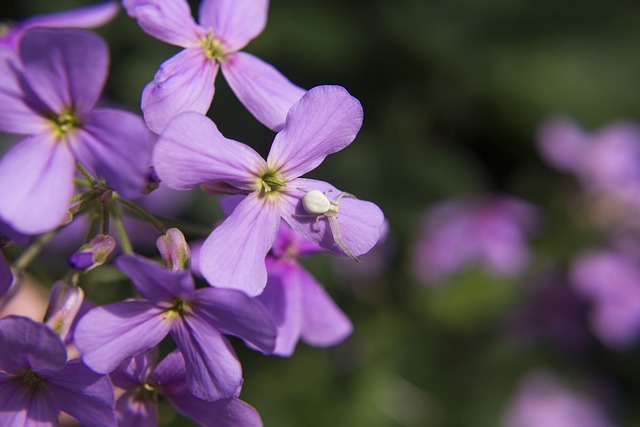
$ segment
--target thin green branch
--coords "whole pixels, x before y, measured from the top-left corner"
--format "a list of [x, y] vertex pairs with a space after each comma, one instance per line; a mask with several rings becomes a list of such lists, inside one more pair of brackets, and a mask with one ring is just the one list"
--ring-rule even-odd
[[130, 210], [141, 218], [149, 223], [162, 235], [166, 234], [167, 230], [165, 226], [154, 216], [143, 208], [135, 203], [123, 198], [118, 195], [114, 193], [114, 199], [124, 205]]

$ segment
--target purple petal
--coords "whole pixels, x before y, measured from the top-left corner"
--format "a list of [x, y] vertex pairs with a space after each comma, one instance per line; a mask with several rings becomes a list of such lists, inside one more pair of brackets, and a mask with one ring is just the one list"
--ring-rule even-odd
[[225, 138], [210, 119], [198, 113], [188, 112], [176, 117], [172, 120], [159, 138], [154, 151], [153, 163], [159, 177], [171, 188], [179, 190], [191, 189], [195, 186], [208, 181], [225, 181], [237, 187], [249, 190], [254, 184], [256, 171], [266, 167], [265, 162], [254, 150], [242, 143]]
[[0, 411], [0, 425], [4, 426], [47, 427], [57, 425], [59, 411], [44, 393], [35, 393], [20, 380], [16, 379], [3, 378], [0, 374], [0, 400], [2, 407], [2, 411]]
[[126, 392], [117, 400], [115, 409], [116, 413], [118, 427], [157, 427], [158, 423], [157, 404], [151, 400], [141, 399], [137, 392]]
[[127, 111], [110, 109], [96, 109], [82, 116], [81, 127], [71, 140], [72, 149], [80, 163], [91, 172], [104, 178], [111, 187], [126, 198], [135, 198], [141, 195], [146, 185], [149, 168], [151, 164], [152, 136], [140, 117]]
[[198, 289], [194, 296], [192, 307], [194, 314], [204, 319], [224, 334], [230, 334], [241, 338], [246, 342], [266, 354], [270, 354], [274, 348], [276, 331], [270, 314], [261, 302], [248, 296], [243, 292], [231, 289], [211, 288]]
[[284, 125], [289, 110], [303, 95], [306, 91], [292, 83], [274, 67], [253, 55], [243, 52], [229, 54], [226, 61], [221, 64], [222, 72], [233, 91], [245, 107], [253, 114], [256, 119], [274, 131], [279, 131]]
[[58, 370], [64, 366], [67, 356], [66, 349], [58, 336], [49, 327], [25, 317], [17, 316], [8, 316], [0, 319], [0, 370], [11, 373], [18, 374], [26, 369], [30, 369], [36, 372], [46, 372]]
[[173, 384], [182, 384], [186, 391], [186, 368], [184, 358], [177, 348], [162, 359], [151, 373], [150, 378], [156, 383], [162, 386], [163, 388]]
[[110, 427], [115, 425], [114, 404], [114, 391], [109, 379], [105, 376], [94, 373], [81, 363], [78, 358], [66, 364], [63, 369], [47, 379], [49, 397], [59, 409], [74, 417], [83, 425], [89, 425], [99, 427]]
[[314, 346], [322, 347], [335, 345], [343, 341], [353, 331], [353, 326], [350, 320], [325, 291], [312, 275], [301, 267], [298, 272], [298, 279], [302, 288], [302, 311], [303, 315], [302, 334], [302, 338], [305, 343]]
[[150, 129], [158, 134], [163, 131], [170, 119], [182, 112], [193, 111], [206, 114], [211, 104], [214, 94], [214, 83], [218, 68], [217, 63], [207, 58], [200, 47], [183, 49], [162, 64], [152, 80], [143, 90], [141, 104], [145, 120]]
[[269, 0], [204, 0], [200, 3], [199, 12], [199, 22], [204, 27], [211, 28], [216, 37], [222, 39], [224, 45], [234, 51], [241, 49], [251, 40], [262, 32], [266, 25]]
[[190, 418], [197, 422], [203, 426], [212, 427], [262, 427], [263, 425], [258, 412], [252, 407], [246, 403], [235, 398], [222, 399], [211, 402], [199, 399], [192, 395], [188, 391], [176, 392], [170, 389], [170, 392], [165, 392], [165, 396], [177, 410], [185, 416]]
[[75, 111], [86, 111], [93, 107], [101, 94], [108, 73], [109, 61], [108, 47], [102, 38], [88, 31], [75, 29], [59, 29], [33, 28], [25, 32], [20, 43], [20, 54], [24, 64], [25, 76], [31, 87], [53, 112], [60, 114], [71, 109]]
[[275, 258], [280, 258], [290, 256], [297, 256], [301, 255], [306, 256], [322, 252], [322, 248], [315, 243], [308, 240], [292, 229], [286, 222], [282, 221], [275, 241], [271, 252]]
[[538, 131], [537, 140], [538, 147], [541, 152], [543, 157], [551, 164], [561, 170], [574, 172], [578, 172], [582, 162], [582, 152], [587, 146], [588, 136], [578, 124], [568, 118], [560, 117], [556, 117], [547, 120], [541, 125]]
[[177, 272], [173, 272], [165, 268], [161, 265], [138, 255], [125, 255], [119, 256], [115, 264], [132, 279], [136, 287], [140, 292], [144, 298], [157, 302], [168, 302], [177, 297], [183, 297], [191, 294], [195, 287], [192, 277], [188, 271]]
[[117, 1], [108, 1], [103, 3], [86, 7], [60, 12], [30, 17], [21, 23], [21, 27], [25, 29], [33, 27], [57, 27], [92, 28], [100, 26], [109, 22], [116, 16], [119, 10], [119, 5]]
[[10, 267], [7, 262], [7, 261], [1, 251], [0, 254], [0, 299], [6, 294], [10, 287], [13, 281], [13, 275]]
[[30, 134], [44, 132], [52, 128], [51, 122], [44, 117], [33, 108], [41, 102], [25, 86], [22, 75], [22, 71], [19, 67], [17, 55], [10, 49], [0, 46], [0, 88], [0, 130], [11, 133], [24, 134]]
[[[300, 199], [311, 189], [327, 192], [329, 199], [335, 198], [342, 192], [329, 184], [321, 181], [300, 178], [287, 183], [290, 190], [287, 195], [283, 196], [282, 211], [282, 217], [290, 226], [308, 239], [318, 244], [323, 248], [335, 254], [344, 256], [345, 252], [337, 245], [330, 229], [327, 218], [322, 218], [316, 222], [316, 216], [308, 216], [301, 204]], [[384, 220], [384, 216], [379, 207], [370, 202], [344, 196], [339, 202], [340, 210], [336, 217], [344, 242], [349, 249], [357, 256], [365, 253], [375, 246], [379, 239]]]
[[155, 346], [168, 334], [171, 328], [172, 320], [163, 318], [163, 309], [155, 307], [152, 303], [145, 301], [125, 301], [95, 308], [91, 310], [81, 318], [75, 330], [74, 337], [75, 343], [83, 357], [84, 363], [96, 372], [105, 373], [113, 371], [123, 360]]
[[171, 334], [185, 359], [188, 386], [191, 393], [197, 397], [208, 401], [212, 401], [233, 396], [242, 383], [242, 373], [241, 366], [230, 343], [215, 329], [197, 316], [191, 315], [184, 318], [184, 321], [176, 322]]
[[268, 256], [267, 261], [268, 279], [267, 284], [262, 294], [258, 296], [272, 315], [277, 327], [276, 349], [272, 352], [277, 355], [287, 357], [292, 355], [301, 336], [303, 314], [301, 288], [298, 280], [300, 267], [291, 262], [275, 260]]
[[147, 382], [150, 372], [155, 363], [155, 359], [152, 355], [153, 351], [145, 351], [129, 359], [122, 362], [117, 369], [110, 373], [109, 376], [114, 386], [127, 390], [132, 390], [142, 384]]
[[199, 40], [204, 34], [204, 30], [197, 25], [192, 17], [189, 4], [184, 0], [174, 0], [170, 1], [162, 0], [123, 0], [123, 5], [129, 15], [133, 18], [137, 20], [141, 28], [148, 34], [168, 43], [184, 47], [189, 47], [198, 45]]
[[267, 160], [269, 164], [277, 168], [288, 179], [296, 178], [314, 169], [321, 164], [326, 156], [341, 150], [350, 144], [355, 138], [362, 124], [363, 112], [360, 102], [354, 98], [341, 86], [319, 86], [311, 89], [292, 107], [288, 114], [283, 130], [276, 135]]
[[12, 148], [0, 161], [0, 218], [18, 232], [29, 234], [37, 234], [48, 231], [61, 224], [65, 218], [74, 189], [73, 180], [75, 161], [66, 144], [55, 141], [48, 135], [36, 135], [22, 141]]
[[266, 284], [267, 276], [265, 262], [265, 258], [275, 239], [280, 221], [279, 207], [275, 200], [268, 198], [261, 198], [259, 194], [253, 193], [246, 197], [226, 220], [212, 232], [203, 244], [200, 254], [200, 267], [203, 277], [213, 286], [243, 290], [251, 296], [259, 295]]

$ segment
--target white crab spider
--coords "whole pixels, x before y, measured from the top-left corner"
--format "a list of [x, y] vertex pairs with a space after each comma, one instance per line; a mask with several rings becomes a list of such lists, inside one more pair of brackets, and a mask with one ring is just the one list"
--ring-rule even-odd
[[316, 217], [315, 225], [318, 229], [318, 223], [320, 219], [325, 218], [327, 219], [334, 241], [339, 248], [350, 258], [356, 262], [363, 263], [346, 244], [343, 239], [337, 219], [338, 214], [340, 209], [339, 202], [343, 197], [348, 197], [355, 198], [355, 196], [345, 192], [341, 192], [337, 197], [330, 201], [326, 194], [333, 190], [329, 189], [324, 192], [315, 189], [309, 191], [302, 197], [301, 202], [304, 209], [308, 215], [296, 215], [294, 216]]

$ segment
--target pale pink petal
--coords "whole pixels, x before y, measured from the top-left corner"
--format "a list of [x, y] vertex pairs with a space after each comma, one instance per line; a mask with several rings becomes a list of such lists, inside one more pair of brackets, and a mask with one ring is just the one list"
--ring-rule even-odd
[[175, 117], [169, 124], [158, 140], [154, 151], [153, 162], [157, 174], [170, 188], [178, 190], [185, 190], [209, 181], [224, 181], [236, 187], [248, 190], [254, 189], [257, 172], [266, 167], [264, 159], [252, 149], [244, 144], [225, 138], [210, 119], [198, 113], [188, 112]]
[[199, 22], [204, 27], [211, 28], [217, 39], [221, 39], [226, 47], [236, 51], [242, 48], [251, 40], [261, 33], [266, 25], [269, 0], [202, 0], [199, 9]]
[[53, 112], [60, 114], [67, 112], [87, 111], [95, 105], [106, 81], [109, 64], [109, 54], [106, 42], [94, 33], [85, 30], [73, 29], [32, 28], [25, 32], [20, 43], [20, 53], [24, 66], [25, 77], [32, 89]]
[[345, 314], [336, 304], [317, 281], [305, 269], [299, 268], [298, 275], [299, 284], [302, 288], [302, 310], [303, 318], [301, 335], [304, 342], [313, 346], [323, 347], [335, 345], [343, 341], [346, 337], [350, 335], [353, 329], [353, 325], [349, 319]]
[[212, 286], [240, 289], [252, 296], [260, 294], [265, 286], [267, 279], [267, 274], [265, 264], [265, 258], [275, 239], [280, 222], [279, 206], [276, 202], [267, 198], [262, 198], [258, 193], [252, 193], [243, 200], [229, 217], [209, 235], [202, 247], [200, 254], [200, 267], [202, 275]]
[[350, 144], [355, 138], [362, 124], [363, 118], [363, 111], [360, 102], [352, 96], [341, 86], [319, 86], [311, 89], [292, 107], [288, 114], [284, 128], [275, 138], [267, 160], [269, 164], [279, 169], [281, 173], [289, 179], [298, 177], [320, 165], [326, 156], [341, 150]]
[[[253, 114], [256, 119], [274, 131], [279, 131], [284, 125], [289, 110], [303, 95], [306, 91], [292, 83], [274, 67], [251, 54], [243, 52], [229, 54], [226, 61], [221, 64], [222, 72], [230, 87], [245, 107]], [[311, 116], [304, 118], [309, 121]]]
[[123, 0], [123, 5], [129, 15], [133, 18], [137, 20], [141, 28], [147, 33], [159, 39], [168, 43], [184, 47], [189, 47], [197, 45], [200, 39], [205, 33], [195, 22], [191, 14], [190, 6], [186, 0]]
[[[288, 183], [288, 193], [282, 197], [282, 217], [290, 226], [308, 239], [318, 244], [323, 248], [335, 254], [345, 256], [345, 252], [337, 245], [329, 226], [328, 218], [317, 218], [306, 213], [300, 201], [303, 196], [310, 190], [315, 189], [326, 193], [330, 200], [335, 199], [342, 192], [329, 184], [321, 181], [299, 178]], [[375, 246], [379, 239], [384, 221], [384, 215], [378, 206], [373, 203], [351, 197], [343, 197], [339, 202], [339, 213], [335, 217], [345, 244], [356, 256], [366, 253]]]
[[200, 47], [184, 49], [163, 63], [155, 75], [153, 80], [143, 89], [141, 105], [145, 120], [150, 129], [156, 133], [161, 133], [171, 118], [185, 111], [193, 111], [206, 114], [211, 104], [214, 94], [214, 83], [218, 68], [218, 64], [206, 57], [202, 49]]
[[119, 11], [119, 2], [115, 1], [107, 1], [102, 3], [90, 6], [78, 8], [66, 11], [34, 16], [27, 19], [20, 24], [23, 29], [37, 26], [42, 27], [59, 27], [92, 28], [100, 26], [107, 23], [113, 19]]
[[0, 159], [0, 218], [18, 232], [26, 234], [39, 234], [50, 230], [61, 224], [65, 218], [74, 189], [73, 180], [75, 161], [70, 150], [65, 143], [56, 141], [49, 135], [36, 135], [20, 142]]

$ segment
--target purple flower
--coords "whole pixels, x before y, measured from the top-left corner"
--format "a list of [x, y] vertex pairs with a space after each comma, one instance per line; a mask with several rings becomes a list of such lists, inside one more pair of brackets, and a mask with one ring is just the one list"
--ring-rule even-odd
[[569, 426], [592, 427], [612, 427], [613, 425], [608, 419], [596, 400], [582, 393], [573, 391], [556, 378], [546, 373], [538, 372], [529, 375], [523, 380], [516, 395], [504, 415], [502, 427], [565, 427]]
[[504, 196], [485, 199], [460, 199], [442, 203], [430, 209], [425, 215], [414, 255], [415, 267], [420, 277], [427, 282], [439, 282], [469, 264], [477, 263], [485, 267], [491, 272], [500, 276], [509, 276], [517, 274], [526, 266], [529, 256], [527, 244], [527, 235], [536, 221], [536, 213], [532, 206], [522, 201]]
[[[344, 148], [352, 142], [361, 126], [363, 113], [360, 103], [340, 86], [319, 86], [308, 91], [290, 110], [284, 128], [276, 136], [266, 161], [250, 147], [224, 137], [211, 120], [201, 114], [191, 112], [183, 113], [172, 120], [158, 140], [154, 154], [154, 165], [161, 179], [171, 188], [185, 190], [201, 184], [216, 192], [240, 193], [247, 194], [229, 217], [211, 233], [203, 245], [199, 264], [203, 275], [211, 285], [240, 289], [252, 295], [260, 294], [266, 283], [267, 275], [264, 259], [275, 239], [282, 218], [295, 230], [325, 249], [337, 254], [353, 257], [367, 252], [377, 243], [384, 218], [382, 212], [375, 204], [349, 197], [326, 182], [299, 178], [320, 165], [326, 156]], [[313, 190], [326, 202], [325, 211], [315, 209], [323, 206], [303, 206], [303, 202]]]
[[103, 375], [99, 375], [89, 370], [77, 359], [67, 362], [67, 353], [64, 345], [58, 336], [46, 326], [24, 317], [8, 316], [0, 320], [0, 426], [32, 426], [57, 425], [59, 412], [63, 411], [74, 417], [84, 425], [99, 426], [116, 426], [114, 413], [114, 395], [110, 381]]
[[21, 63], [13, 58], [0, 58], [0, 130], [28, 136], [5, 154], [0, 163], [0, 218], [19, 232], [35, 234], [47, 231], [61, 224], [65, 218], [74, 189], [74, 178], [76, 161], [92, 173], [105, 179], [111, 187], [126, 197], [136, 197], [145, 186], [150, 157], [150, 134], [141, 118], [129, 112], [104, 108], [94, 108], [106, 79], [109, 60], [107, 46], [101, 38], [84, 30], [35, 28], [26, 31], [22, 38], [19, 51]]
[[10, 267], [6, 259], [0, 250], [0, 299], [7, 293], [13, 282], [13, 275]]
[[157, 395], [164, 396], [179, 412], [204, 426], [227, 427], [246, 426], [244, 427], [263, 426], [259, 414], [249, 405], [234, 397], [209, 402], [193, 396], [188, 390], [186, 380], [186, 368], [184, 359], [179, 351], [175, 351], [166, 356], [156, 367], [154, 359], [148, 352], [144, 352], [122, 363], [110, 376], [115, 386], [126, 390], [116, 403], [116, 414], [119, 427], [157, 427]]
[[541, 125], [538, 135], [538, 144], [544, 158], [558, 169], [575, 174], [580, 180], [587, 191], [611, 196], [628, 204], [636, 209], [640, 209], [640, 143], [640, 127], [637, 123], [621, 121], [610, 124], [593, 133], [587, 133], [576, 123], [570, 119], [558, 117], [547, 120]]
[[186, 359], [189, 390], [197, 397], [210, 401], [234, 396], [242, 381], [241, 366], [230, 344], [222, 334], [230, 334], [238, 336], [253, 347], [265, 353], [271, 353], [274, 349], [276, 332], [270, 314], [259, 301], [250, 298], [243, 293], [235, 290], [210, 288], [196, 289], [192, 276], [188, 271], [172, 272], [159, 265], [139, 256], [125, 255], [116, 260], [118, 267], [131, 277], [136, 287], [144, 299], [119, 302], [91, 309], [79, 322], [74, 333], [75, 342], [86, 364], [97, 372], [106, 373], [113, 371], [123, 360], [158, 345], [166, 335], [170, 334]]
[[4, 45], [14, 50], [18, 48], [19, 41], [23, 33], [28, 29], [34, 27], [58, 27], [93, 28], [104, 24], [110, 21], [115, 17], [119, 10], [119, 5], [117, 1], [110, 1], [101, 4], [55, 13], [33, 16], [22, 21], [4, 28], [0, 28], [0, 46]]
[[159, 134], [173, 116], [186, 111], [207, 112], [214, 96], [214, 81], [219, 67], [234, 92], [249, 111], [263, 124], [276, 131], [282, 128], [288, 109], [303, 95], [304, 90], [294, 85], [271, 65], [248, 53], [238, 51], [264, 30], [267, 18], [268, 0], [202, 0], [199, 10], [200, 25], [193, 20], [187, 0], [168, 1], [160, 0], [124, 0], [123, 4], [129, 15], [136, 19], [143, 30], [157, 39], [186, 48], [162, 64], [153, 81], [146, 86], [142, 95], [142, 108], [148, 127]]
[[272, 249], [266, 260], [268, 276], [267, 284], [262, 294], [258, 297], [272, 314], [276, 322], [278, 333], [274, 354], [282, 356], [291, 356], [299, 339], [310, 345], [322, 347], [338, 344], [351, 334], [353, 327], [349, 319], [308, 271], [297, 262], [297, 256], [316, 253], [322, 249], [305, 239], [283, 222], [280, 228]]
[[640, 269], [637, 257], [620, 251], [602, 250], [594, 250], [582, 254], [574, 261], [571, 271], [571, 277], [575, 290], [591, 302], [591, 324], [594, 331], [600, 340], [612, 347], [617, 348], [625, 347], [636, 342], [640, 335]]

